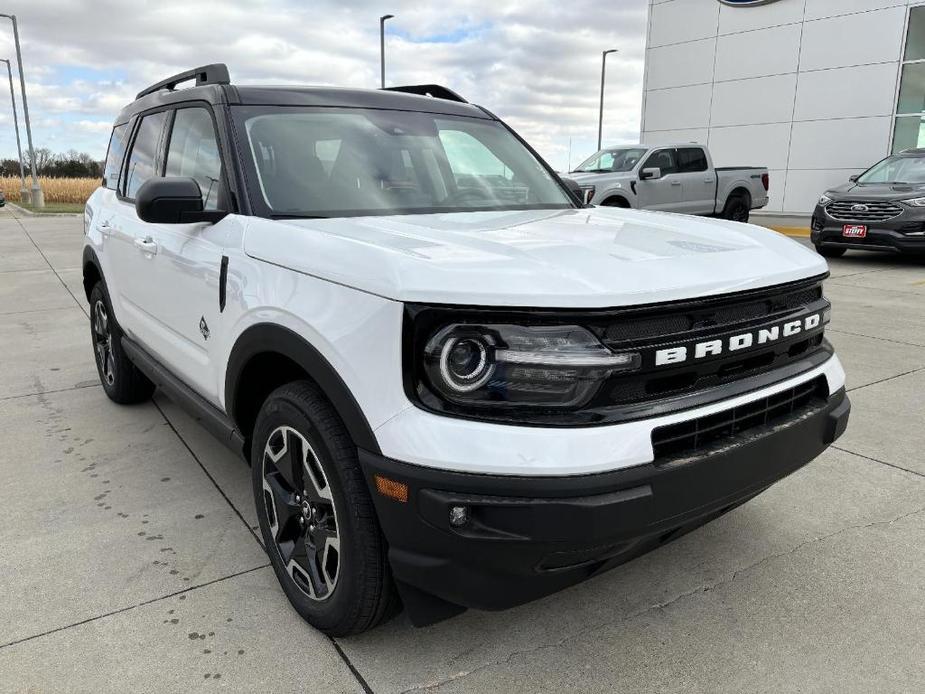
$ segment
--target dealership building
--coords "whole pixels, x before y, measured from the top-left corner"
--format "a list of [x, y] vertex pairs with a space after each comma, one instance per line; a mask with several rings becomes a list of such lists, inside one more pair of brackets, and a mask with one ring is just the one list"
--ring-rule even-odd
[[695, 142], [709, 145], [718, 166], [767, 166], [771, 172], [769, 213], [807, 216], [824, 189], [846, 182], [850, 175], [862, 171], [892, 152], [925, 145], [925, 2], [921, 0], [767, 0], [755, 2], [728, 0], [650, 0], [642, 120], [642, 139], [644, 143]]

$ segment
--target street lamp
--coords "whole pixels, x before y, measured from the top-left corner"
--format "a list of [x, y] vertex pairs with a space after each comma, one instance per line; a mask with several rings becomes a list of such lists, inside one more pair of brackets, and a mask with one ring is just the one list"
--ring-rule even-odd
[[0, 59], [0, 62], [6, 63], [8, 70], [9, 81], [16, 139], [21, 182], [20, 197], [20, 202], [27, 203], [30, 201], [29, 192], [25, 184], [22, 155], [17, 112], [15, 102], [15, 98], [10, 61], [7, 59]]
[[601, 82], [600, 97], [599, 120], [597, 150], [600, 151], [602, 142], [602, 126], [604, 103], [605, 72], [606, 68], [606, 59], [608, 54], [617, 52], [617, 49], [602, 50], [602, 59]]
[[384, 34], [384, 27], [385, 21], [394, 17], [392, 14], [387, 14], [380, 17], [379, 21], [380, 25], [380, 56], [381, 78], [381, 88], [385, 89], [385, 57]]
[[31, 166], [30, 171], [32, 180], [31, 195], [31, 204], [36, 207], [44, 207], [44, 195], [37, 178], [36, 166], [27, 101], [26, 92], [17, 22], [16, 15], [0, 14], [0, 16], [11, 20], [13, 29], [15, 46], [22, 93], [24, 117]]

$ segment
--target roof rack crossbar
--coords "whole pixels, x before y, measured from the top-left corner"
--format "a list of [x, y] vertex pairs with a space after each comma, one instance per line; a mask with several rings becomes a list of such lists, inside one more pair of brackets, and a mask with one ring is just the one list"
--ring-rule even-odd
[[463, 103], [470, 103], [457, 93], [444, 86], [433, 84], [424, 84], [422, 85], [412, 85], [387, 87], [383, 90], [401, 92], [414, 94]]
[[212, 84], [230, 84], [229, 72], [226, 65], [222, 63], [217, 63], [191, 69], [177, 74], [148, 87], [137, 94], [136, 100], [163, 89], [174, 90], [178, 84], [195, 79], [197, 86]]

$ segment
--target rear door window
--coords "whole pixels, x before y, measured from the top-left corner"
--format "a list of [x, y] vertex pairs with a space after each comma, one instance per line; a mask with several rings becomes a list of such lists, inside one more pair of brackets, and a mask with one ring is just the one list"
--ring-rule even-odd
[[220, 156], [214, 127], [210, 111], [201, 107], [177, 109], [174, 120], [167, 154], [165, 176], [191, 177], [197, 181], [203, 198], [203, 208], [207, 210], [217, 209], [222, 171]]
[[126, 168], [124, 189], [123, 193], [126, 198], [134, 200], [138, 190], [146, 181], [159, 174], [158, 150], [167, 115], [166, 110], [143, 117], [137, 131]]
[[706, 156], [702, 148], [691, 147], [689, 148], [680, 148], [677, 150], [678, 154], [678, 165], [680, 173], [694, 173], [706, 171], [708, 167]]

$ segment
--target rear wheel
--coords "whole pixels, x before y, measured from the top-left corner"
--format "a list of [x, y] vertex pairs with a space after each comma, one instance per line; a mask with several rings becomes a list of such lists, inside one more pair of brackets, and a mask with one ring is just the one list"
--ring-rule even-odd
[[314, 384], [303, 381], [282, 386], [271, 394], [258, 414], [252, 446], [252, 481], [260, 527], [266, 549], [281, 586], [294, 608], [307, 622], [333, 637], [363, 632], [389, 617], [398, 603], [387, 559], [387, 550], [357, 458], [357, 449], [339, 418]]
[[816, 245], [815, 248], [818, 253], [823, 256], [829, 258], [837, 258], [842, 256], [845, 254], [847, 249], [836, 247]]
[[105, 392], [110, 399], [121, 404], [131, 404], [145, 401], [151, 397], [155, 388], [154, 384], [134, 365], [124, 351], [121, 344], [122, 332], [114, 317], [104, 282], [100, 280], [94, 286], [89, 296], [90, 310], [91, 336], [98, 373]]
[[605, 200], [600, 204], [603, 206], [607, 206], [621, 208], [629, 208], [630, 206], [628, 202], [624, 198], [616, 197], [612, 197]]
[[722, 214], [723, 219], [744, 223], [748, 222], [750, 214], [750, 202], [748, 198], [743, 195], [737, 194], [730, 197], [727, 201]]

